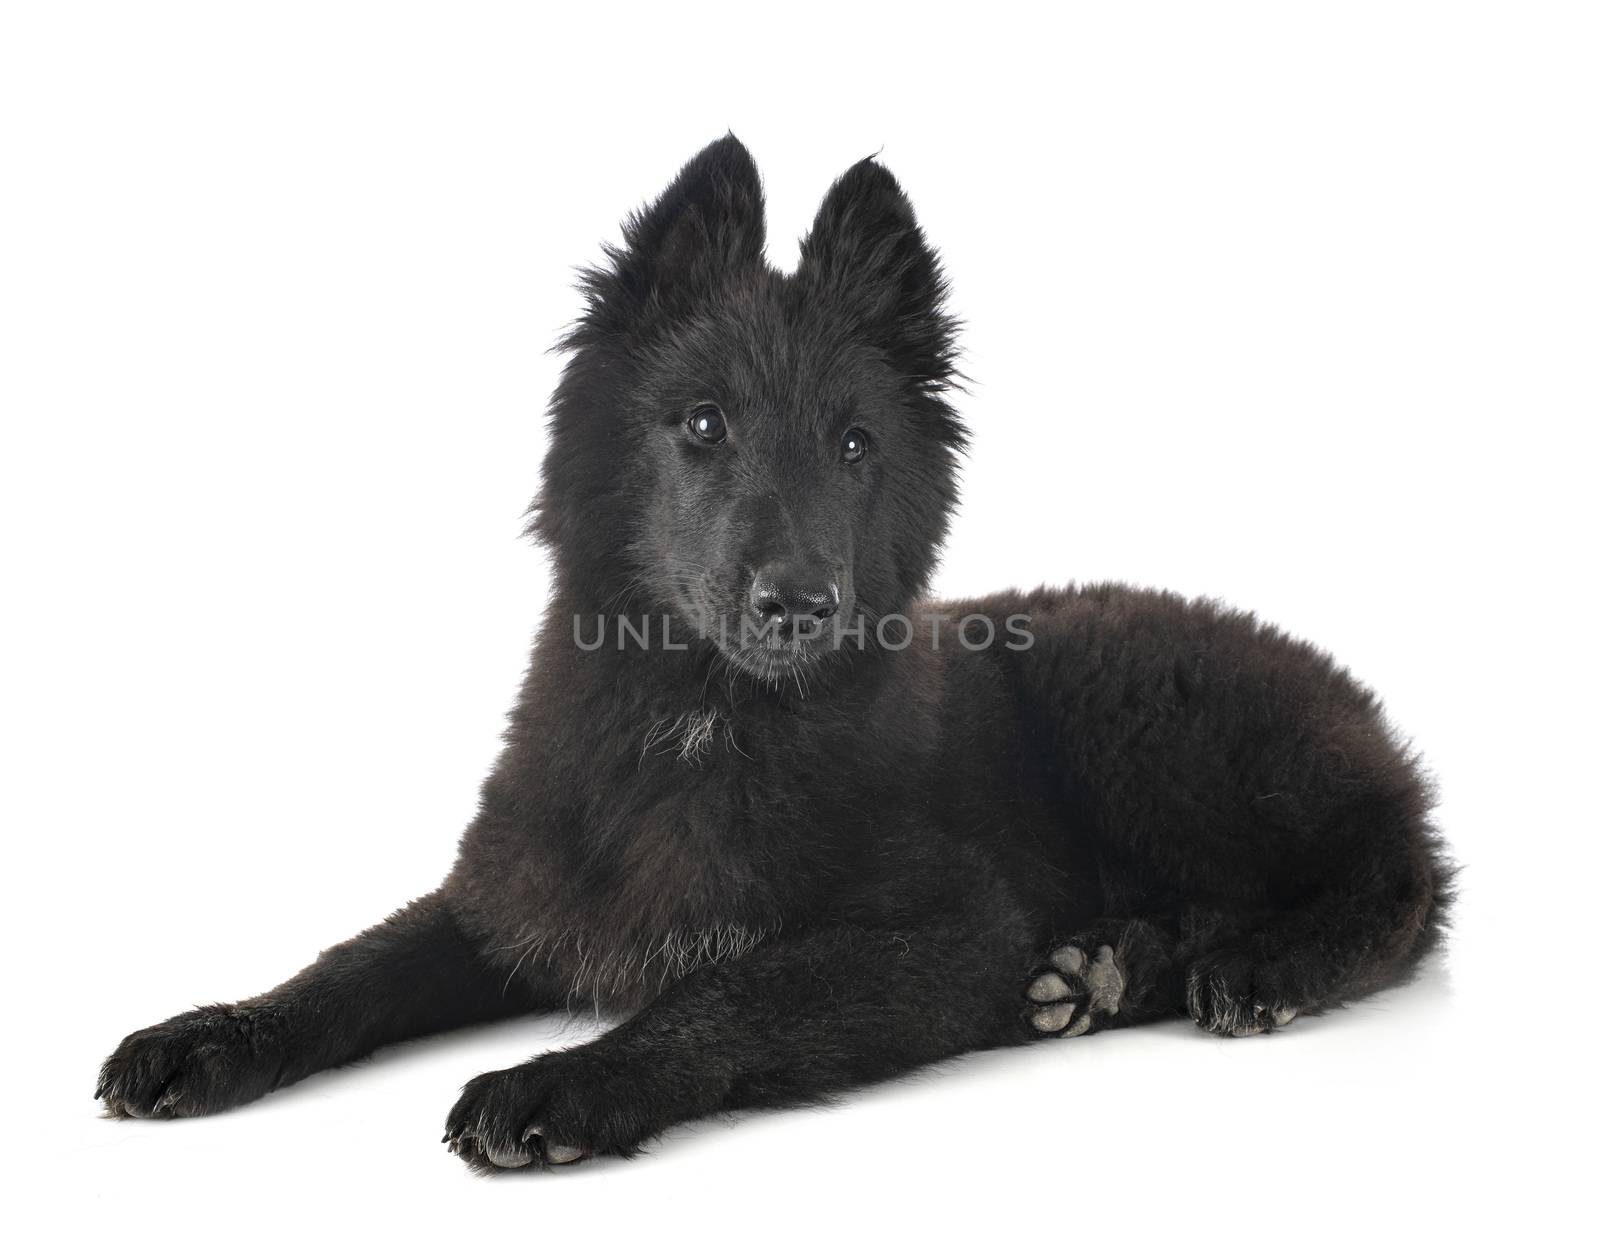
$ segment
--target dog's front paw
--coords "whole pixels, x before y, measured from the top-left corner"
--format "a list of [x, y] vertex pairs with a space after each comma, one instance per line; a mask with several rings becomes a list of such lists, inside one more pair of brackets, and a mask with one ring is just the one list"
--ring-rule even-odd
[[218, 1112], [258, 1098], [276, 1087], [283, 1073], [283, 1057], [272, 1016], [258, 1009], [224, 1006], [200, 1008], [127, 1036], [102, 1066], [95, 1095], [111, 1116], [140, 1118], [194, 1116]]
[[469, 1082], [448, 1117], [445, 1141], [471, 1167], [479, 1171], [568, 1164], [597, 1154], [632, 1154], [641, 1142], [663, 1129], [670, 1118], [638, 1071], [614, 1065], [590, 1046], [545, 1055], [512, 1069], [484, 1074]]

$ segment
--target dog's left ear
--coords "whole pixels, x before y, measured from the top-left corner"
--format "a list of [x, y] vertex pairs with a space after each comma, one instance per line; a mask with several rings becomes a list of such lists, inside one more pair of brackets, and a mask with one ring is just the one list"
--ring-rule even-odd
[[943, 309], [947, 289], [936, 252], [927, 244], [908, 199], [893, 176], [872, 157], [851, 166], [831, 187], [802, 246], [797, 277], [820, 295], [842, 302], [869, 341], [921, 392], [937, 392], [954, 378], [956, 322]]

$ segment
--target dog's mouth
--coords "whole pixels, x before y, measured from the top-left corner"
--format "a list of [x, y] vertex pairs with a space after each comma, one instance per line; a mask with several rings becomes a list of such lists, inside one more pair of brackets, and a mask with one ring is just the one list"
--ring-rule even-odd
[[844, 590], [835, 589], [837, 608], [826, 614], [788, 614], [756, 618], [747, 610], [716, 610], [731, 601], [707, 576], [681, 581], [678, 588], [680, 606], [700, 637], [713, 644], [735, 669], [758, 678], [776, 680], [807, 671], [842, 649], [848, 649], [861, 632], [852, 628], [855, 611], [853, 590], [846, 578]]
[[720, 650], [735, 669], [759, 679], [772, 681], [803, 675], [818, 665], [831, 650], [831, 645], [820, 645], [814, 642], [789, 641], [758, 644], [742, 645], [734, 643]]
[[711, 634], [720, 652], [738, 670], [761, 679], [776, 680], [805, 673], [842, 649], [848, 649], [854, 638], [836, 618], [797, 617], [780, 623], [756, 622], [746, 618], [727, 621], [727, 628]]
[[800, 616], [781, 622], [757, 622], [745, 617], [739, 620], [736, 637], [733, 633], [718, 642], [724, 652], [732, 656], [764, 661], [767, 666], [800, 666], [837, 648], [840, 644], [835, 621], [808, 616]]

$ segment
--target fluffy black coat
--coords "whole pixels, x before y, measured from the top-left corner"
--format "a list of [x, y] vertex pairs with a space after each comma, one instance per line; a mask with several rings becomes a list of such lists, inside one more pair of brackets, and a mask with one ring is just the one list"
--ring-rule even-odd
[[[218, 1112], [402, 1038], [583, 1001], [627, 1019], [595, 1041], [472, 1080], [448, 1117], [445, 1140], [475, 1167], [516, 1167], [630, 1152], [674, 1123], [719, 1110], [803, 1102], [967, 1051], [1185, 1014], [1217, 1034], [1265, 1032], [1402, 978], [1439, 932], [1449, 876], [1428, 819], [1430, 792], [1369, 693], [1322, 653], [1220, 605], [1116, 586], [1048, 589], [941, 606], [921, 600], [955, 496], [954, 467], [965, 433], [948, 400], [954, 345], [940, 268], [895, 180], [872, 159], [854, 166], [830, 189], [792, 276], [767, 266], [761, 186], [749, 154], [731, 135], [701, 152], [586, 279], [587, 311], [569, 336], [533, 530], [555, 556], [554, 592], [502, 753], [445, 884], [263, 996], [190, 1012], [126, 1038], [104, 1066], [97, 1095], [116, 1116], [180, 1116]], [[884, 629], [895, 614], [911, 619], [911, 637], [807, 635], [817, 623]], [[971, 615], [1000, 627], [991, 647], [970, 649], [952, 634]], [[625, 618], [633, 634], [587, 647]], [[773, 631], [727, 639], [728, 621]]]

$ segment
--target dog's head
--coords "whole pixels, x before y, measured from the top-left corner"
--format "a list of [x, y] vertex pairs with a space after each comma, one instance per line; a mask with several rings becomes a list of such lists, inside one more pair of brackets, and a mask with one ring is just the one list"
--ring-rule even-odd
[[953, 379], [954, 323], [942, 309], [945, 282], [896, 179], [870, 158], [851, 167], [830, 189], [804, 242], [795, 274], [779, 273], [764, 260], [764, 206], [759, 176], [747, 149], [730, 135], [698, 153], [661, 197], [628, 222], [605, 267], [583, 272], [588, 308], [564, 344], [574, 352], [556, 396], [535, 526], [568, 579], [627, 604], [666, 614], [718, 645], [738, 667], [767, 676], [817, 657], [840, 642], [834, 627], [897, 613], [925, 586], [955, 498], [955, 462], [965, 432], [944, 394]]

